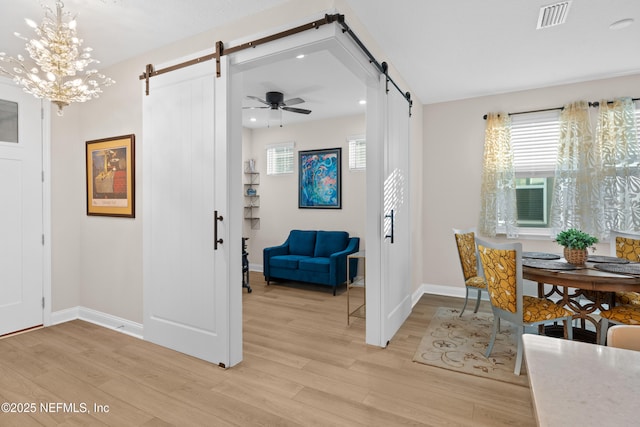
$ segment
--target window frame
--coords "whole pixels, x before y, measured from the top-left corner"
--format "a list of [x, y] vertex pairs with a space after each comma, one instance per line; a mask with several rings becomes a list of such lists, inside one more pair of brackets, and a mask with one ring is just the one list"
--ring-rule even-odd
[[347, 138], [348, 146], [348, 152], [349, 156], [348, 165], [350, 171], [366, 171], [366, 162], [367, 158], [366, 153], [366, 139], [365, 135], [354, 135]]
[[[293, 174], [295, 169], [295, 158], [294, 154], [295, 142], [283, 142], [285, 143], [270, 144], [265, 147], [266, 151], [266, 172], [267, 176], [273, 176]], [[273, 155], [277, 155], [277, 158], [273, 159]]]

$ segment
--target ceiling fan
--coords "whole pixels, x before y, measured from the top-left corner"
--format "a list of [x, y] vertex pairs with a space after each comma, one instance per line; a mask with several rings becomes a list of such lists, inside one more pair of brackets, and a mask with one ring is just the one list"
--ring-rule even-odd
[[299, 104], [306, 102], [302, 99], [297, 97], [284, 101], [283, 93], [275, 91], [266, 92], [265, 100], [255, 96], [247, 96], [247, 98], [255, 100], [267, 106], [263, 107], [243, 107], [249, 109], [262, 109], [281, 110], [295, 113], [306, 114], [310, 114], [312, 110], [290, 107]]

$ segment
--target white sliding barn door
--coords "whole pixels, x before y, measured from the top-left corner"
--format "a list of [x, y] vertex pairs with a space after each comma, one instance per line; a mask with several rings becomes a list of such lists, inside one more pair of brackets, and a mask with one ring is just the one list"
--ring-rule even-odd
[[[229, 239], [227, 140], [227, 62], [223, 59], [223, 77], [216, 78], [214, 60], [169, 72], [152, 78], [150, 82], [150, 95], [144, 96], [143, 143], [144, 292], [144, 336], [147, 340], [214, 363], [229, 366], [237, 361], [230, 358], [230, 289], [229, 264], [238, 258], [238, 296], [241, 290], [240, 243], [232, 245]], [[230, 248], [237, 248], [237, 257], [230, 255]], [[234, 313], [237, 323], [241, 322], [241, 314]], [[216, 225], [218, 242], [214, 239]], [[214, 216], [215, 210], [221, 219]]]
[[[380, 136], [381, 140], [367, 148], [368, 160], [372, 159], [371, 167], [379, 167], [382, 172], [375, 170], [367, 170], [368, 176], [372, 176], [371, 182], [380, 182], [383, 191], [368, 192], [368, 197], [376, 198], [379, 208], [375, 210], [379, 218], [371, 218], [370, 233], [376, 234], [381, 242], [379, 249], [371, 250], [367, 249], [367, 257], [373, 261], [380, 260], [379, 280], [379, 291], [371, 295], [367, 292], [368, 313], [380, 313], [380, 317], [374, 315], [367, 319], [367, 342], [384, 346], [388, 343], [411, 313], [411, 258], [409, 186], [409, 162], [410, 126], [409, 105], [406, 99], [389, 82], [389, 91], [386, 91], [385, 76], [381, 75], [381, 80], [368, 111], [368, 133]], [[373, 122], [372, 117], [379, 117], [378, 121]]]
[[[43, 125], [41, 101], [26, 93], [12, 82], [4, 79], [0, 84], [0, 335], [18, 331], [43, 324], [44, 243], [43, 236]], [[17, 123], [13, 115], [16, 111], [18, 115]]]

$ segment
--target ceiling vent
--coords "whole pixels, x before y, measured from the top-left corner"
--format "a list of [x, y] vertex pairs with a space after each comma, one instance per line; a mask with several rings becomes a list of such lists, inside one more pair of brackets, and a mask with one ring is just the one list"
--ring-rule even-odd
[[571, 3], [571, 1], [565, 1], [554, 4], [541, 7], [537, 24], [537, 29], [541, 29], [563, 24], [565, 23]]

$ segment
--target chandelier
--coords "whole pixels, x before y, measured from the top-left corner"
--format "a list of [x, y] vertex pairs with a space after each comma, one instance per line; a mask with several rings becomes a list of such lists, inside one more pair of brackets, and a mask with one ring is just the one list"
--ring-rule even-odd
[[[57, 0], [55, 13], [49, 6], [41, 5], [45, 10], [45, 16], [39, 25], [29, 19], [25, 19], [27, 25], [33, 28], [38, 37], [30, 40], [15, 32], [16, 36], [26, 41], [25, 48], [36, 67], [22, 55], [15, 57], [7, 56], [5, 52], [0, 52], [0, 72], [9, 76], [27, 92], [38, 98], [47, 99], [57, 105], [59, 117], [63, 115], [63, 108], [73, 102], [84, 102], [98, 97], [103, 88], [116, 82], [93, 69], [86, 69], [90, 64], [99, 62], [91, 57], [91, 47], [80, 48], [84, 41], [77, 36], [75, 16], [62, 11], [64, 4]], [[2, 67], [2, 62], [10, 65]]]

